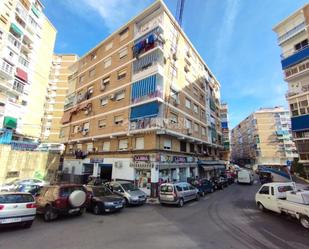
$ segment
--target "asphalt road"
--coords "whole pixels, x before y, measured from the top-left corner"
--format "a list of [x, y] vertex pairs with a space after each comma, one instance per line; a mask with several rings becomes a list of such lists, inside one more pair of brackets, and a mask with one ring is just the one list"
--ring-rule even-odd
[[152, 248], [159, 249], [195, 249], [216, 248], [229, 249], [233, 248], [242, 249], [265, 248], [287, 249], [294, 248], [300, 249], [309, 248], [309, 231], [304, 229], [296, 220], [268, 212], [264, 213], [256, 209], [254, 201], [254, 195], [259, 186], [257, 183], [251, 186], [233, 184], [228, 188], [209, 195], [197, 202], [191, 202], [180, 208], [169, 206], [151, 205], [147, 204], [141, 207], [135, 207], [127, 208], [120, 213], [97, 216], [87, 213], [81, 217], [62, 218], [51, 223], [45, 223], [39, 217], [30, 229], [6, 229], [0, 231], [0, 249], [15, 249], [44, 248], [86, 249], [90, 248], [119, 249], [123, 248], [128, 249]]

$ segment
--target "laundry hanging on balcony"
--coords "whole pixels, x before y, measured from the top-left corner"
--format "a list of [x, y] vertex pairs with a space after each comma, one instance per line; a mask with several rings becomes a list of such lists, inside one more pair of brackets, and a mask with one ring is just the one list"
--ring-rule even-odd
[[142, 52], [145, 52], [155, 47], [155, 42], [158, 38], [159, 37], [155, 34], [153, 33], [149, 35], [144, 39], [139, 41], [133, 46], [133, 55], [134, 57], [138, 57]]

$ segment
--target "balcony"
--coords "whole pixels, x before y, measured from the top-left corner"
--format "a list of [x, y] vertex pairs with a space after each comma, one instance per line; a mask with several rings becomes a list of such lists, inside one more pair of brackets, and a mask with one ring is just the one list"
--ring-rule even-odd
[[305, 85], [300, 88], [299, 88], [292, 90], [289, 91], [285, 94], [286, 98], [290, 98], [297, 95], [304, 93], [309, 91], [309, 84], [307, 85]]
[[6, 79], [9, 80], [13, 79], [14, 69], [14, 67], [10, 64], [5, 61], [6, 60], [0, 59], [0, 75]]
[[21, 65], [26, 68], [30, 67], [29, 66], [29, 61], [23, 57], [21, 56], [20, 55], [18, 60]]
[[16, 12], [23, 21], [25, 22], [27, 21], [28, 11], [20, 2], [18, 2], [16, 8]]
[[15, 79], [13, 87], [14, 90], [22, 94], [24, 91], [24, 83], [23, 83], [17, 79]]
[[280, 45], [286, 41], [290, 39], [301, 32], [306, 30], [306, 26], [305, 22], [303, 22], [297, 25], [293, 28], [285, 33], [279, 37], [278, 38], [278, 44]]
[[8, 40], [10, 48], [14, 50], [15, 52], [19, 53], [21, 46], [21, 42], [11, 34], [8, 34]]
[[146, 118], [137, 120], [130, 123], [130, 131], [134, 133], [134, 131], [138, 131], [139, 130], [143, 131], [145, 129], [160, 129], [164, 128], [163, 118], [154, 117], [152, 118]]
[[145, 22], [141, 24], [137, 24], [135, 28], [135, 39], [137, 39], [141, 37], [152, 30], [163, 25], [163, 17], [164, 16], [160, 15], [150, 20], [145, 23]]
[[289, 54], [289, 51], [286, 55], [282, 56], [284, 58], [281, 60], [282, 68], [285, 69], [286, 69], [309, 58], [309, 46], [307, 46], [303, 48], [303, 49], [291, 52]]
[[309, 130], [309, 114], [300, 116], [296, 117], [292, 117], [291, 119], [292, 125], [292, 130], [293, 132], [298, 131], [305, 131]]

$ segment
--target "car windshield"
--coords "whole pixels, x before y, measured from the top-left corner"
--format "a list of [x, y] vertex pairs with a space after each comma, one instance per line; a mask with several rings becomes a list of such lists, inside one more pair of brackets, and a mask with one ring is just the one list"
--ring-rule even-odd
[[169, 185], [162, 185], [160, 189], [161, 192], [173, 192], [173, 186]]
[[32, 196], [28, 194], [9, 194], [5, 195], [0, 195], [0, 204], [4, 204], [19, 203], [24, 203], [33, 202], [34, 200]]
[[68, 187], [62, 187], [60, 191], [60, 197], [68, 197], [73, 191], [78, 190], [84, 191], [83, 187], [81, 186], [72, 186]]
[[121, 184], [124, 190], [127, 191], [135, 191], [139, 189], [134, 185], [131, 183], [124, 183], [122, 184]]
[[106, 196], [110, 195], [113, 193], [110, 190], [104, 187], [94, 187], [93, 190], [93, 194], [95, 197]]

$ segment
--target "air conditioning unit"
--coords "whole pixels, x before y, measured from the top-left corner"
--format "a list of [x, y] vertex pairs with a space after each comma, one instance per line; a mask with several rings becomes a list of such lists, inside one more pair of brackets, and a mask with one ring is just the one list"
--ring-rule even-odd
[[84, 136], [88, 134], [88, 130], [83, 130], [82, 133], [83, 137]]
[[174, 98], [173, 100], [173, 104], [174, 106], [178, 106], [180, 103], [179, 99], [177, 97], [176, 101]]
[[115, 98], [115, 94], [111, 94], [110, 97], [111, 100], [114, 100]]
[[193, 131], [192, 133], [192, 129], [188, 128], [187, 130], [187, 134], [190, 135], [192, 135]]
[[78, 132], [82, 132], [83, 131], [83, 127], [81, 126], [78, 127]]
[[186, 57], [191, 57], [191, 52], [188, 50], [186, 54], [188, 56]]
[[86, 109], [84, 112], [85, 115], [88, 115], [90, 113], [90, 109]]
[[116, 161], [115, 164], [115, 168], [122, 168], [123, 166], [122, 161]]

